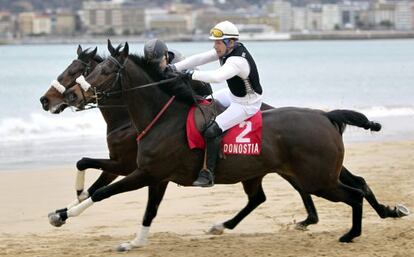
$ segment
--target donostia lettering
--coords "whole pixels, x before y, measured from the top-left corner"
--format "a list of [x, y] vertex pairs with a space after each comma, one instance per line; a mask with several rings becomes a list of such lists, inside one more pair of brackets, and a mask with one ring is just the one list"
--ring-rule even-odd
[[223, 145], [223, 149], [224, 153], [233, 154], [260, 154], [259, 151], [259, 147], [258, 143], [252, 143], [248, 144], [225, 144]]

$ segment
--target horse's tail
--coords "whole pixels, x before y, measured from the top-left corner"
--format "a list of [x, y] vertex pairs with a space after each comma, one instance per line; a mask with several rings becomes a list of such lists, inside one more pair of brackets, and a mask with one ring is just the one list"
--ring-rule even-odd
[[349, 110], [334, 110], [323, 114], [332, 122], [332, 123], [338, 127], [341, 134], [343, 133], [346, 127], [346, 125], [350, 125], [359, 127], [363, 128], [367, 130], [376, 131], [380, 131], [381, 129], [381, 124], [378, 123], [373, 121], [368, 120], [368, 118], [363, 114], [355, 111]]

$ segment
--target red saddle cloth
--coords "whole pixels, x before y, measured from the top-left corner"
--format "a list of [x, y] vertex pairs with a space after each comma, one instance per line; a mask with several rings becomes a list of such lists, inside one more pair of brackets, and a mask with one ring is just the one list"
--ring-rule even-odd
[[[258, 155], [261, 153], [262, 133], [262, 113], [260, 111], [248, 119], [226, 131], [225, 135], [222, 140], [222, 149], [224, 154]], [[186, 126], [187, 134], [187, 138], [190, 149], [198, 148], [203, 150], [205, 147], [205, 142], [203, 136], [197, 128], [195, 123], [194, 114], [196, 106], [192, 106], [188, 114]]]

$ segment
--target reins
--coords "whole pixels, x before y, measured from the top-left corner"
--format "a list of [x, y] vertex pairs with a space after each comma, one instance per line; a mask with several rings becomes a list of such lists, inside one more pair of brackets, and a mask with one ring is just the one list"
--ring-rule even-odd
[[[130, 88], [124, 89], [122, 85], [122, 72], [125, 68], [125, 64], [128, 60], [127, 58], [122, 65], [118, 60], [112, 56], [110, 56], [107, 58], [111, 61], [119, 68], [116, 74], [116, 78], [112, 85], [109, 89], [109, 92], [97, 92], [96, 87], [94, 87], [94, 97], [96, 100], [96, 106], [90, 106], [83, 110], [88, 110], [88, 109], [105, 107], [109, 108], [114, 107], [121, 107], [117, 105], [113, 106], [110, 105], [106, 106], [99, 105], [98, 101], [101, 97], [100, 96], [108, 97], [126, 92], [134, 91], [134, 90], [146, 88], [163, 84], [169, 83], [178, 79], [180, 77], [175, 77], [159, 81], [137, 86]], [[152, 120], [138, 135], [136, 140], [139, 142], [148, 132], [154, 125], [173, 102], [176, 96], [172, 96]], [[115, 88], [118, 83], [121, 90], [111, 91], [111, 89]], [[84, 94], [82, 89], [81, 87], [82, 94]], [[123, 104], [122, 106], [123, 107], [127, 107]], [[106, 82], [105, 80], [102, 84]]]

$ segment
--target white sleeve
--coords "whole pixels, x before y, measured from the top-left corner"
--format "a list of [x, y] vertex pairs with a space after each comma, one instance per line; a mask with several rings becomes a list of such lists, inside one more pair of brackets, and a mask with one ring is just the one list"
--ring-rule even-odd
[[213, 49], [210, 50], [206, 52], [190, 56], [181, 61], [174, 64], [174, 65], [178, 71], [183, 71], [183, 70], [195, 68], [197, 66], [218, 60], [219, 58], [215, 50]]
[[226, 63], [216, 70], [210, 71], [203, 71], [195, 70], [192, 76], [192, 79], [201, 81], [209, 83], [219, 83], [231, 78], [235, 76], [238, 76], [244, 79], [248, 77], [250, 70], [247, 60], [241, 57], [231, 57], [227, 59]]

